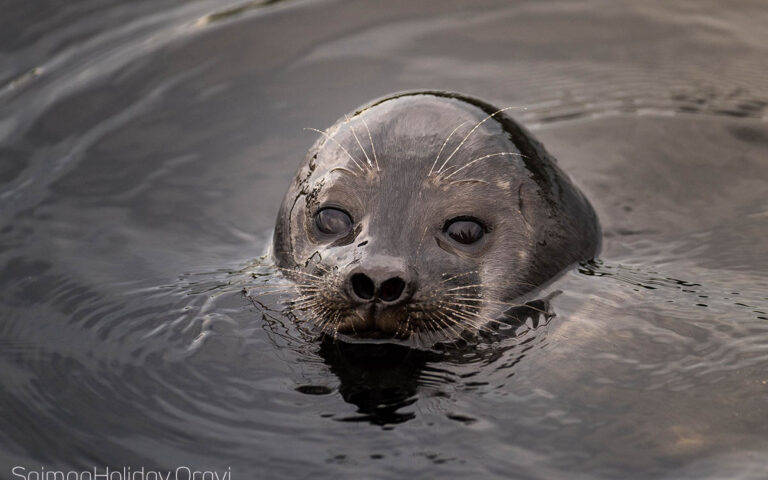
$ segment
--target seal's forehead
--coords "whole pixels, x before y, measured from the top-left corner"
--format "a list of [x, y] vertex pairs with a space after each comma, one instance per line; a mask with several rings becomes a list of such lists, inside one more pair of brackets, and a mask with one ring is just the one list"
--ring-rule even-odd
[[458, 99], [428, 95], [409, 95], [386, 101], [360, 113], [359, 118], [369, 125], [372, 135], [373, 143], [386, 153], [387, 160], [396, 163], [409, 161], [412, 167], [423, 164], [417, 160], [432, 160], [451, 157], [453, 164], [468, 161], [480, 155], [504, 151], [517, 151], [505, 133], [502, 125], [494, 118], [478, 107]]
[[[444, 135], [447, 127], [449, 131], [462, 123], [471, 124], [476, 124], [484, 119], [488, 115], [476, 106], [458, 99], [422, 94], [420, 95], [409, 95], [390, 99], [363, 110], [356, 115], [365, 118], [370, 127], [375, 127], [379, 135], [386, 132], [394, 135], [427, 136], [437, 134]], [[495, 121], [488, 124], [493, 125]]]
[[[316, 169], [313, 176], [318, 177], [341, 168], [362, 174], [366, 178], [374, 179], [405, 168], [413, 176], [420, 177], [450, 168], [456, 170], [465, 165], [476, 170], [475, 160], [483, 158], [482, 169], [494, 164], [505, 165], [510, 161], [500, 155], [519, 154], [517, 148], [506, 133], [502, 124], [482, 109], [460, 99], [424, 94], [417, 94], [388, 99], [340, 120], [326, 131], [311, 152], [314, 156]], [[465, 175], [472, 171], [468, 168], [462, 170]]]

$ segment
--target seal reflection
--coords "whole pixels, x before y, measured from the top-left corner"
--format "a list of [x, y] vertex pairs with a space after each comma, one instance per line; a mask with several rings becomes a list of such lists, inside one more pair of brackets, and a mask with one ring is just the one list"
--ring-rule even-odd
[[[410, 409], [428, 390], [432, 396], [450, 397], [444, 386], [463, 381], [451, 371], [451, 366], [475, 364], [479, 367], [507, 355], [511, 357], [507, 368], [514, 368], [533, 345], [533, 340], [542, 332], [533, 330], [547, 323], [554, 316], [548, 298], [534, 301], [506, 312], [503, 318], [509, 329], [497, 331], [493, 338], [487, 334], [480, 338], [455, 341], [449, 344], [437, 344], [430, 351], [388, 341], [361, 341], [354, 338], [323, 335], [319, 345], [319, 355], [339, 381], [338, 391], [344, 401], [357, 407], [357, 414], [336, 419], [347, 422], [365, 422], [386, 428], [415, 419], [417, 414], [415, 409]], [[326, 386], [319, 392], [317, 387], [303, 386], [296, 389], [307, 394], [330, 393]], [[491, 343], [493, 348], [480, 350], [475, 347], [480, 343]], [[473, 422], [471, 418], [453, 418], [458, 421]]]
[[356, 406], [358, 415], [342, 418], [341, 421], [364, 422], [382, 426], [403, 423], [414, 418], [416, 414], [411, 411], [401, 411], [416, 402], [420, 375], [429, 362], [438, 362], [441, 354], [413, 349], [403, 345], [388, 343], [350, 343], [342, 341], [334, 341], [332, 337], [326, 336], [321, 343], [319, 353], [332, 372], [337, 376], [340, 383], [339, 392], [344, 401]]

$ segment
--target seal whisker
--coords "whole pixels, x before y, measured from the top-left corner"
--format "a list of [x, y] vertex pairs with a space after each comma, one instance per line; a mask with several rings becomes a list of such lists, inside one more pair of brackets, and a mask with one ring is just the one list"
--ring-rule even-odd
[[453, 176], [462, 170], [466, 168], [479, 161], [494, 157], [501, 156], [516, 156], [523, 157], [523, 155], [518, 153], [512, 152], [500, 152], [498, 153], [490, 154], [482, 156], [473, 160], [462, 166], [456, 170], [445, 176], [444, 178], [447, 179]]
[[278, 267], [280, 271], [284, 273], [295, 274], [303, 275], [307, 277], [313, 278], [318, 280], [323, 283], [324, 279], [323, 278], [300, 270], [295, 269], [283, 268]]
[[311, 286], [317, 285], [313, 283], [297, 283], [293, 282], [289, 284], [263, 283], [256, 283], [245, 285], [250, 288], [258, 288], [281, 289], [281, 288], [288, 289], [294, 289], [298, 287]]
[[468, 323], [470, 327], [477, 330], [481, 330], [484, 326], [474, 316], [470, 316], [460, 311], [452, 309], [448, 309], [451, 313], [446, 315], [446, 318], [450, 320], [457, 326], [461, 325], [462, 326]]
[[334, 340], [337, 338], [339, 327], [341, 323], [343, 314], [341, 311], [337, 311], [335, 315], [333, 317], [332, 325]]
[[327, 306], [325, 306], [315, 312], [316, 317], [315, 324], [321, 333], [325, 333], [330, 325], [334, 331], [338, 331], [338, 326], [341, 320], [342, 312]]
[[412, 327], [411, 323], [412, 317], [409, 315], [407, 315], [406, 320], [406, 332], [411, 332], [413, 327]]
[[460, 336], [460, 332], [455, 329], [454, 326], [458, 326], [458, 323], [454, 322], [455, 323], [450, 323], [446, 321], [448, 315], [443, 315], [442, 319], [437, 313], [429, 312], [424, 312], [428, 315], [432, 316], [435, 320], [446, 328], [450, 330], [457, 338]]
[[520, 107], [511, 106], [500, 109], [484, 118], [475, 125], [463, 139], [459, 144], [453, 151], [449, 157], [445, 160], [437, 172], [440, 173], [444, 167], [464, 144], [471, 135], [484, 123], [488, 120], [492, 118], [496, 115], [502, 112], [515, 108], [522, 108]]
[[323, 282], [327, 282], [326, 278], [330, 278], [333, 279], [337, 273], [336, 270], [324, 265], [320, 263], [318, 263], [314, 266], [325, 275], [325, 277], [321, 277]]
[[246, 288], [256, 291], [260, 294], [265, 294], [283, 292], [296, 291], [302, 288], [312, 288], [315, 286], [305, 285], [287, 285], [283, 286], [275, 285], [265, 285], [258, 284], [254, 285], [246, 285]]
[[309, 130], [314, 131], [323, 135], [327, 139], [332, 141], [338, 145], [352, 161], [361, 171], [361, 172], [365, 173], [366, 171], [358, 162], [347, 150], [343, 145], [331, 136], [324, 132], [318, 129], [312, 128], [305, 128], [305, 130]]
[[[474, 295], [474, 292], [470, 291], [467, 292], [459, 290], [459, 291], [440, 290], [435, 292], [437, 294], [443, 295], [443, 296], [456, 298], [460, 297], [464, 295]], [[474, 285], [471, 287], [477, 289], [489, 287], [489, 285], [485, 284], [481, 284], [480, 286]], [[500, 302], [500, 300], [487, 300], [489, 301]], [[515, 285], [514, 283], [510, 282], [510, 285]], [[520, 283], [520, 285], [525, 285], [525, 283]]]
[[488, 285], [484, 283], [479, 283], [481, 284], [475, 284], [459, 286], [446, 289], [441, 291], [441, 293], [444, 292], [449, 292], [462, 289], [479, 288], [485, 287]]
[[534, 306], [529, 303], [522, 304], [518, 303], [505, 302], [497, 300], [490, 300], [490, 299], [485, 301], [493, 305], [497, 306], [497, 308], [505, 307], [506, 309], [513, 308], [527, 308], [535, 311], [545, 315], [551, 313], [547, 311]]
[[[267, 295], [285, 293], [289, 293], [297, 291], [297, 290], [302, 291], [306, 291], [304, 290], [304, 289], [299, 290], [300, 289], [282, 289], [278, 290], [269, 290], [265, 291], [253, 292], [259, 295]], [[307, 288], [306, 292], [307, 291], [314, 292], [318, 292], [321, 290], [308, 290]]]
[[[463, 297], [459, 295], [465, 295], [468, 293], [464, 292], [458, 292], [458, 294], [456, 295], [445, 295], [447, 296], [453, 300], [459, 300], [480, 301], [487, 301], [483, 298], [478, 296], [474, 297]], [[488, 302], [492, 302], [494, 300], [487, 300]]]
[[367, 131], [372, 150], [373, 157], [376, 164], [377, 171], [380, 171], [380, 168], [379, 163], [377, 159], [376, 152], [370, 129], [369, 128], [367, 123], [362, 115], [361, 114], [360, 118], [364, 125]]
[[326, 333], [328, 325], [334, 321], [334, 312], [329, 307], [326, 302], [322, 301], [315, 305], [311, 308], [306, 310], [310, 317], [310, 321], [313, 325], [315, 329], [319, 330], [320, 334]]
[[297, 288], [298, 291], [301, 292], [305, 290], [308, 291], [312, 291], [313, 289], [317, 289], [322, 288], [322, 282], [317, 282], [315, 283], [298, 285]]
[[[317, 311], [317, 316], [320, 317], [320, 321], [315, 322], [320, 331], [323, 332], [327, 330], [328, 326], [332, 326], [335, 330], [336, 329], [340, 320], [340, 312], [333, 312], [326, 308], [322, 311]], [[330, 315], [326, 315], [326, 314], [330, 312]]]
[[459, 274], [453, 275], [443, 279], [440, 283], [441, 284], [445, 283], [449, 281], [454, 280], [463, 276], [474, 274], [478, 274], [478, 270], [474, 270], [472, 271], [464, 272]]
[[286, 302], [284, 303], [293, 309], [302, 311], [309, 310], [321, 305], [323, 303], [314, 297], [310, 298], [304, 298]]
[[324, 334], [328, 334], [331, 332], [335, 332], [337, 328], [337, 323], [334, 317], [328, 317], [320, 321], [315, 323], [317, 331], [322, 335]]
[[316, 325], [320, 325], [329, 318], [324, 316], [328, 309], [324, 302], [317, 302], [310, 306], [304, 308], [302, 311], [308, 311], [312, 316], [312, 322]]
[[474, 328], [482, 331], [493, 332], [493, 330], [487, 328], [484, 324], [478, 321], [483, 321], [487, 323], [503, 325], [507, 325], [505, 323], [491, 317], [486, 316], [448, 308], [455, 314], [455, 315], [464, 320], [470, 323], [470, 325]]
[[432, 175], [434, 168], [439, 160], [441, 154], [446, 145], [455, 132], [469, 121], [468, 120], [463, 122], [453, 129], [445, 140], [440, 149], [428, 173], [428, 176]]
[[[468, 291], [461, 290], [457, 291], [443, 291], [439, 292], [439, 296], [443, 298], [447, 298], [452, 300], [467, 299], [478, 300], [482, 300], [482, 293], [476, 291], [476, 286], [474, 290]], [[483, 288], [488, 285], [483, 284]]]
[[304, 295], [292, 301], [285, 302], [288, 306], [294, 309], [301, 310], [306, 310], [317, 306], [326, 304], [326, 300], [319, 295], [314, 293], [310, 294]]
[[[531, 287], [536, 287], [536, 284], [529, 282], [520, 281], [508, 280], [505, 279], [504, 282], [509, 285], [517, 285]], [[486, 287], [490, 285], [486, 283], [481, 283], [476, 285], [479, 285], [477, 286]]]
[[443, 338], [445, 337], [445, 330], [444, 325], [436, 320], [427, 323], [428, 331], [427, 329], [430, 344], [434, 344], [438, 342]]
[[[395, 330], [394, 337], [397, 338], [401, 335], [401, 333], [404, 328], [404, 322], [399, 322], [398, 326], [399, 327]], [[408, 322], [409, 313], [406, 317], [406, 322]]]
[[326, 273], [333, 273], [333, 269], [321, 263], [316, 263], [314, 266], [319, 269]]
[[[504, 302], [502, 301], [490, 299], [483, 299], [486, 308], [493, 309], [497, 310], [500, 314], [507, 310], [514, 308], [527, 308], [542, 314], [547, 315], [551, 313], [549, 311], [543, 310], [528, 303], [521, 304], [519, 303]], [[455, 300], [462, 300], [461, 298], [451, 297]]]
[[350, 327], [354, 335], [357, 335], [357, 331], [355, 326], [355, 322], [350, 322]]
[[315, 327], [319, 329], [321, 333], [325, 332], [329, 326], [335, 323], [341, 312], [335, 308], [325, 300], [320, 300], [309, 305], [305, 309], [309, 312], [312, 317], [312, 322], [314, 323]]
[[[480, 315], [480, 311], [494, 308], [495, 307], [482, 304], [474, 304], [463, 302], [457, 302], [441, 300], [440, 303], [441, 306], [445, 305], [449, 305], [451, 307], [446, 307], [451, 309], [454, 307], [458, 308], [462, 312], [466, 314], [476, 315]], [[482, 300], [478, 300], [476, 301], [482, 302]]]
[[439, 302], [442, 305], [449, 305], [454, 307], [458, 307], [463, 309], [468, 312], [470, 309], [476, 309], [478, 310], [482, 308], [482, 304], [474, 304], [446, 301], [444, 300]]
[[[461, 297], [452, 295], [448, 297], [455, 301], [466, 301], [481, 302], [485, 303], [489, 307], [494, 307], [501, 308], [499, 307], [514, 308], [523, 308], [521, 307], [530, 308], [536, 310], [542, 313], [548, 313], [544, 311], [532, 306], [529, 304], [523, 304], [507, 302], [491, 299], [471, 297]], [[466, 304], [469, 306], [474, 306], [471, 304]]]
[[298, 297], [291, 300], [287, 301], [287, 303], [292, 304], [294, 304], [298, 302], [302, 302], [306, 300], [316, 298], [320, 298], [314, 293], [306, 293], [308, 294], [303, 294]]
[[422, 246], [423, 248], [423, 243], [426, 236], [427, 230], [429, 229], [429, 225], [426, 225], [419, 240], [419, 243], [416, 250], [417, 256], [421, 251]]
[[470, 303], [466, 300], [457, 301], [453, 299], [442, 298], [438, 302], [439, 305], [449, 305], [459, 307], [468, 310], [473, 310], [471, 311], [479, 310], [483, 307], [481, 299], [473, 299], [469, 301], [479, 302], [477, 303]]
[[312, 307], [311, 312], [315, 318], [313, 320], [317, 327], [323, 329], [328, 323], [333, 321], [335, 312], [330, 309], [326, 302], [318, 302], [318, 304]]
[[[505, 325], [507, 324], [497, 319], [487, 315], [482, 315], [478, 313], [471, 312], [456, 312], [456, 315], [459, 316], [467, 321], [472, 322], [475, 328], [480, 328], [486, 325]], [[489, 329], [485, 331], [493, 331]]]
[[347, 114], [346, 116], [347, 122], [352, 133], [358, 145], [362, 151], [366, 159], [369, 166], [373, 168], [373, 165], [367, 153], [363, 147], [358, 137], [354, 128], [350, 123], [350, 119]]
[[441, 333], [443, 329], [439, 327], [436, 323], [429, 323], [433, 328], [428, 328], [427, 333], [428, 340], [430, 345], [434, 345], [440, 341], [442, 336]]
[[[410, 313], [406, 315], [405, 330], [406, 333], [407, 331], [410, 335], [411, 321], [411, 317]], [[399, 332], [399, 327], [398, 330]]]
[[338, 333], [339, 329], [338, 328], [338, 324], [334, 326], [332, 333], [332, 338], [334, 342], [336, 342], [338, 338]]

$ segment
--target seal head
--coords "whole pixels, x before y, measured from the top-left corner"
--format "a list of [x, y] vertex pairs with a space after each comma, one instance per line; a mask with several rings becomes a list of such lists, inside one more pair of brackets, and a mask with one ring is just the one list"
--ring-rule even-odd
[[406, 337], [437, 334], [453, 339], [464, 331], [482, 329], [523, 296], [532, 293], [574, 263], [591, 259], [599, 249], [600, 227], [592, 207], [538, 141], [500, 109], [469, 96], [444, 92], [425, 91], [396, 94], [373, 102], [344, 117], [320, 135], [298, 171], [282, 203], [275, 228], [273, 250], [276, 263], [295, 283], [301, 295], [292, 305], [308, 313], [323, 331], [371, 337]]

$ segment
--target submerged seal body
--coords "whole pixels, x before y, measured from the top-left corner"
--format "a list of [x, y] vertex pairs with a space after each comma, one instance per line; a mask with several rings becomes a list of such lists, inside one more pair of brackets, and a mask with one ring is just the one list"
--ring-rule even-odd
[[308, 313], [322, 331], [372, 337], [405, 337], [440, 334], [451, 339], [466, 330], [481, 329], [509, 307], [575, 263], [593, 258], [600, 246], [600, 227], [592, 207], [538, 141], [502, 110], [471, 97], [455, 93], [423, 91], [397, 94], [375, 101], [346, 116], [324, 132], [308, 152], [282, 202], [275, 227], [273, 249], [276, 264], [294, 281], [301, 294], [293, 306]]

